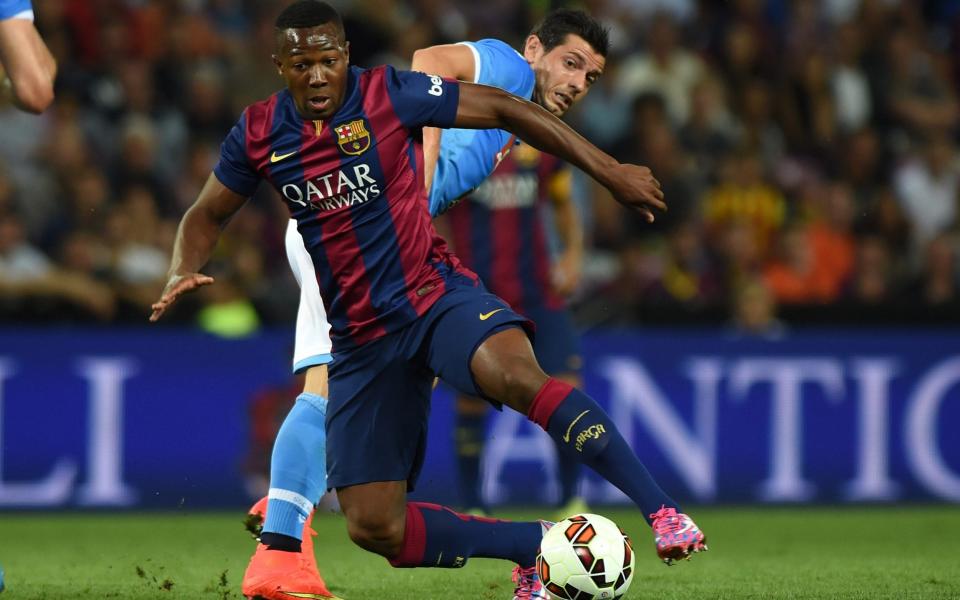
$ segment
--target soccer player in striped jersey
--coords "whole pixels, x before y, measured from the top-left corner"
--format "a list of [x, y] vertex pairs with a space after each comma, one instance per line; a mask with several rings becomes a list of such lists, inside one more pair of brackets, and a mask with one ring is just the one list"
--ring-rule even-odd
[[[546, 151], [562, 156], [609, 188], [617, 200], [653, 218], [652, 210], [665, 208], [659, 186], [647, 168], [619, 163], [585, 141], [542, 108], [493, 88], [383, 67], [366, 70], [348, 67], [349, 49], [338, 13], [322, 2], [299, 0], [279, 17], [276, 63], [288, 89], [248, 108], [224, 143], [218, 165], [179, 227], [168, 283], [150, 318], [157, 320], [180, 294], [214, 281], [198, 271], [210, 257], [222, 227], [266, 178], [285, 199], [311, 258], [331, 328], [333, 347], [326, 421], [328, 486], [336, 489], [353, 541], [388, 558], [395, 567], [460, 567], [471, 556], [503, 558], [515, 562], [516, 598], [548, 597], [534, 574], [533, 562], [542, 532], [541, 522], [519, 523], [473, 519], [435, 505], [405, 502], [422, 464], [431, 383], [435, 374], [462, 391], [517, 409], [564, 443], [568, 456], [589, 465], [628, 494], [647, 513], [679, 521], [676, 504], [658, 488], [602, 409], [581, 392], [544, 374], [534, 359], [527, 332], [528, 321], [483, 288], [476, 275], [461, 266], [434, 231], [426, 205], [421, 129], [425, 126], [508, 130]], [[304, 570], [298, 539], [265, 533], [257, 552], [272, 573]], [[283, 596], [267, 576], [261, 589], [243, 588], [248, 596], [279, 592], [270, 597], [333, 597], [324, 589], [315, 593], [297, 590]], [[676, 550], [683, 553], [703, 545], [691, 520], [683, 515], [688, 543]]]
[[[325, 489], [325, 445], [324, 424], [327, 390], [327, 364], [331, 361], [329, 328], [312, 261], [294, 220], [290, 220], [286, 237], [287, 256], [301, 289], [294, 356], [294, 373], [305, 373], [305, 386], [277, 434], [271, 460], [270, 493], [251, 508], [247, 527], [257, 536], [302, 540], [301, 551], [308, 566], [313, 564], [311, 509]], [[500, 40], [491, 39], [432, 47], [417, 51], [413, 58], [413, 69], [493, 86], [536, 101], [559, 116], [586, 92], [601, 73], [608, 46], [607, 32], [584, 12], [561, 9], [549, 13], [530, 33], [521, 54]], [[431, 214], [442, 212], [483, 181], [517, 143], [514, 135], [502, 130], [446, 129], [442, 130], [424, 128], [425, 177]], [[537, 337], [539, 347], [552, 334], [555, 339], [566, 335], [568, 354], [576, 343], [570, 331], [548, 325]], [[573, 488], [579, 465], [561, 462], [560, 471], [564, 490]], [[470, 480], [475, 457], [465, 456], [464, 481]], [[546, 357], [548, 373], [558, 370], [550, 355]], [[247, 573], [257, 572], [256, 554]], [[537, 315], [536, 323], [554, 315]], [[469, 439], [459, 447], [469, 451]], [[313, 577], [316, 582], [323, 581], [317, 571]], [[579, 241], [569, 246], [579, 249]], [[480, 420], [467, 418], [474, 425]]]

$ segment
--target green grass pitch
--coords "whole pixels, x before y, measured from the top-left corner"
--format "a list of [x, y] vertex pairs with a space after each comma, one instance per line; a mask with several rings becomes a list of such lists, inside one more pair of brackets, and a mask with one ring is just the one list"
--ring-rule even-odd
[[[655, 558], [649, 531], [637, 513], [620, 510], [599, 510], [616, 521], [632, 536], [637, 553], [637, 574], [627, 599], [739, 599], [800, 598], [861, 599], [960, 598], [960, 507], [939, 507], [811, 508], [711, 508], [691, 511], [709, 536], [710, 552], [668, 569]], [[254, 544], [241, 526], [241, 513], [172, 513], [70, 514], [0, 513], [0, 565], [6, 570], [6, 589], [0, 600], [99, 598], [140, 599], [240, 599], [239, 582]], [[509, 564], [478, 558], [459, 570], [392, 570], [383, 559], [363, 552], [347, 541], [343, 517], [328, 515], [316, 518], [318, 563], [333, 591], [347, 600], [512, 599]]]

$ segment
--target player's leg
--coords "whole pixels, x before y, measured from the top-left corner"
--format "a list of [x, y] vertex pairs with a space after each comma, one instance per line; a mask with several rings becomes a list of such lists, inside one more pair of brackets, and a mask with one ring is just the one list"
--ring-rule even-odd
[[302, 539], [310, 540], [304, 524], [326, 490], [325, 453], [325, 421], [327, 402], [327, 364], [320, 364], [307, 369], [304, 392], [299, 395], [280, 428], [275, 441], [271, 458], [270, 485], [260, 541], [272, 548], [300, 552]]
[[[582, 472], [582, 463], [564, 458], [561, 446], [554, 441], [558, 455], [557, 474], [559, 493], [556, 518], [560, 520], [574, 514], [589, 512], [589, 508], [585, 500], [579, 493], [578, 487], [580, 476]], [[552, 377], [573, 387], [581, 387], [580, 378], [577, 373], [571, 372], [553, 374]]]
[[[581, 381], [579, 373], [582, 363], [579, 342], [572, 319], [568, 311], [563, 308], [553, 308], [543, 305], [531, 307], [525, 314], [537, 325], [536, 335], [532, 343], [535, 356], [542, 369], [552, 377], [575, 387], [580, 387]], [[559, 490], [557, 521], [574, 514], [588, 512], [586, 502], [578, 494], [577, 486], [582, 468], [581, 462], [566, 460], [561, 456], [557, 463], [557, 475]], [[563, 453], [558, 445], [558, 452]]]
[[557, 379], [548, 377], [537, 364], [526, 334], [518, 327], [495, 332], [481, 343], [469, 363], [476, 384], [486, 396], [502, 401], [542, 427], [554, 440], [567, 458], [582, 462], [627, 494], [641, 510], [654, 530], [658, 554], [668, 563], [705, 548], [705, 537], [688, 516], [681, 512], [679, 505], [661, 489], [603, 409], [585, 393]]
[[460, 394], [456, 399], [455, 447], [458, 470], [458, 481], [461, 505], [471, 514], [486, 513], [486, 507], [480, 494], [481, 480], [481, 461], [485, 440], [485, 432], [489, 403], [479, 398]]
[[659, 487], [604, 410], [590, 397], [568, 384], [547, 376], [537, 363], [527, 334], [520, 326], [527, 321], [514, 312], [500, 299], [476, 287], [447, 294], [443, 300], [448, 306], [435, 323], [432, 342], [429, 350], [431, 366], [444, 380], [464, 393], [475, 393], [507, 405], [527, 416], [551, 435], [566, 457], [586, 464], [627, 494], [641, 509], [655, 531], [659, 556], [668, 561], [703, 547], [704, 537], [687, 516], [680, 512], [678, 504]]
[[27, 11], [17, 17], [0, 20], [0, 63], [7, 76], [0, 75], [0, 93], [4, 93], [21, 109], [36, 113], [42, 112], [53, 101], [53, 83], [56, 73], [56, 62], [41, 38], [32, 21], [32, 11]]
[[263, 521], [262, 529], [259, 533], [260, 542], [244, 576], [243, 586], [244, 595], [283, 598], [278, 589], [314, 594], [320, 597], [332, 597], [317, 568], [313, 549], [311, 521], [314, 507], [326, 490], [326, 445], [325, 422], [328, 395], [327, 366], [331, 359], [329, 329], [312, 264], [293, 221], [286, 234], [287, 253], [293, 273], [301, 287], [294, 355], [294, 372], [305, 372], [305, 385], [278, 432], [271, 457], [270, 487], [267, 496], [251, 509], [249, 522]]
[[329, 326], [317, 283], [313, 262], [305, 247], [294, 220], [289, 220], [285, 238], [286, 254], [293, 274], [301, 289], [297, 319], [293, 366], [294, 373], [305, 372], [305, 386], [278, 432], [271, 459], [271, 478], [266, 515], [261, 540], [266, 544], [280, 550], [299, 551], [306, 520], [326, 489], [325, 424], [328, 391], [327, 365], [331, 360], [331, 344]]
[[423, 567], [460, 568], [472, 557], [508, 559], [522, 567], [534, 567], [538, 547], [546, 526], [541, 522], [516, 522], [466, 515], [436, 504], [406, 501], [408, 481], [381, 481], [336, 488], [348, 526], [348, 535], [358, 546], [387, 558], [394, 567]]
[[430, 322], [425, 318], [399, 332], [395, 332], [344, 354], [337, 354], [331, 366], [327, 430], [329, 485], [336, 488], [351, 539], [359, 546], [387, 558], [394, 567], [462, 567], [472, 556], [505, 559], [516, 563], [522, 594], [539, 593], [542, 587], [534, 577], [535, 558], [544, 528], [539, 521], [522, 523], [467, 516], [437, 505], [406, 501], [406, 493], [414, 488], [425, 454], [433, 373], [423, 365], [420, 350]]

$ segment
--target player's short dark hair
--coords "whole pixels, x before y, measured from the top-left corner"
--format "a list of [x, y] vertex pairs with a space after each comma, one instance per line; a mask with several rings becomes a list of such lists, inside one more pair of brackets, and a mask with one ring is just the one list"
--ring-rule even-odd
[[584, 11], [562, 8], [549, 12], [542, 21], [535, 26], [531, 33], [538, 37], [546, 53], [564, 43], [568, 34], [573, 34], [582, 38], [598, 53], [605, 57], [608, 55], [610, 43], [608, 29]]
[[317, 0], [297, 0], [285, 8], [278, 16], [275, 22], [275, 26], [278, 30], [310, 28], [334, 22], [342, 33], [343, 29], [342, 19], [335, 8], [325, 2]]

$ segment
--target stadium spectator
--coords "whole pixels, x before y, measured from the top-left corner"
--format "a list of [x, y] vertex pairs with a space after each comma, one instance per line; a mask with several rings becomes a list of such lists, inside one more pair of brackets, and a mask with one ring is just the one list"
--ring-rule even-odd
[[808, 232], [801, 225], [792, 225], [785, 230], [780, 238], [780, 247], [779, 256], [764, 269], [764, 282], [778, 303], [787, 304], [821, 304], [829, 302], [835, 297], [837, 290], [829, 270], [822, 268], [818, 260]]
[[889, 60], [889, 69], [885, 78], [884, 99], [893, 124], [914, 137], [933, 131], [951, 130], [957, 125], [958, 109], [955, 95], [942, 72], [942, 65], [928, 48], [924, 48], [914, 32], [901, 28], [894, 31], [888, 42]]
[[732, 299], [732, 312], [731, 335], [735, 337], [756, 337], [773, 340], [782, 338], [786, 332], [786, 325], [776, 317], [777, 305], [773, 295], [760, 279], [748, 279], [738, 286], [734, 291]]
[[76, 317], [90, 319], [106, 320], [112, 317], [114, 312], [114, 299], [110, 289], [83, 275], [60, 270], [42, 251], [29, 243], [21, 220], [13, 213], [0, 214], [0, 306], [10, 306], [8, 311], [39, 317], [46, 315], [57, 315], [60, 319]]
[[956, 302], [960, 298], [958, 286], [957, 251], [957, 240], [953, 237], [942, 233], [927, 243], [921, 277], [914, 283], [911, 297], [920, 298], [927, 306], [941, 306]]
[[678, 135], [682, 149], [689, 155], [692, 161], [691, 167], [703, 180], [712, 181], [717, 174], [720, 158], [730, 152], [734, 145], [735, 124], [726, 102], [726, 93], [721, 80], [708, 75], [701, 79], [691, 91], [689, 118], [679, 131]]
[[773, 237], [786, 221], [787, 213], [786, 201], [782, 193], [766, 179], [760, 157], [757, 153], [746, 150], [741, 150], [728, 158], [721, 171], [720, 181], [704, 195], [701, 209], [708, 239], [716, 241], [725, 226], [731, 223], [745, 223], [762, 255], [766, 253], [774, 241]]
[[868, 77], [861, 66], [862, 54], [862, 35], [856, 24], [847, 22], [840, 25], [837, 29], [835, 41], [835, 49], [836, 61], [830, 74], [830, 83], [837, 125], [842, 132], [856, 131], [869, 124], [872, 117], [873, 99]]
[[739, 118], [737, 136], [737, 144], [742, 148], [751, 148], [757, 151], [763, 162], [764, 167], [769, 171], [774, 170], [782, 160], [786, 151], [786, 141], [782, 124], [775, 119], [774, 94], [770, 84], [760, 78], [746, 81], [738, 96], [739, 102], [737, 109]]
[[649, 25], [647, 51], [628, 57], [620, 67], [618, 85], [621, 92], [632, 96], [647, 92], [656, 92], [663, 96], [667, 114], [673, 123], [678, 126], [686, 122], [689, 116], [691, 91], [703, 77], [705, 68], [702, 61], [698, 56], [679, 45], [679, 33], [671, 18], [663, 12], [655, 16]]
[[818, 160], [829, 160], [828, 150], [836, 135], [836, 116], [830, 87], [829, 74], [826, 58], [819, 52], [811, 52], [798, 58], [786, 83], [780, 90], [779, 103], [784, 131], [791, 154], [802, 158]]
[[903, 210], [912, 225], [913, 242], [916, 248], [922, 248], [935, 236], [955, 225], [958, 216], [957, 203], [960, 190], [960, 167], [951, 139], [942, 132], [931, 136], [918, 155], [904, 163], [896, 172], [894, 177], [897, 196]]
[[668, 235], [664, 259], [655, 279], [643, 292], [644, 302], [654, 304], [680, 305], [695, 309], [719, 300], [720, 290], [720, 283], [710, 257], [705, 252], [698, 239], [698, 232], [694, 222], [684, 222], [676, 225]]
[[892, 258], [890, 250], [881, 237], [874, 236], [867, 236], [862, 238], [858, 247], [856, 267], [848, 291], [848, 298], [855, 304], [881, 306], [883, 302], [895, 300], [895, 281], [897, 277], [897, 266]]

